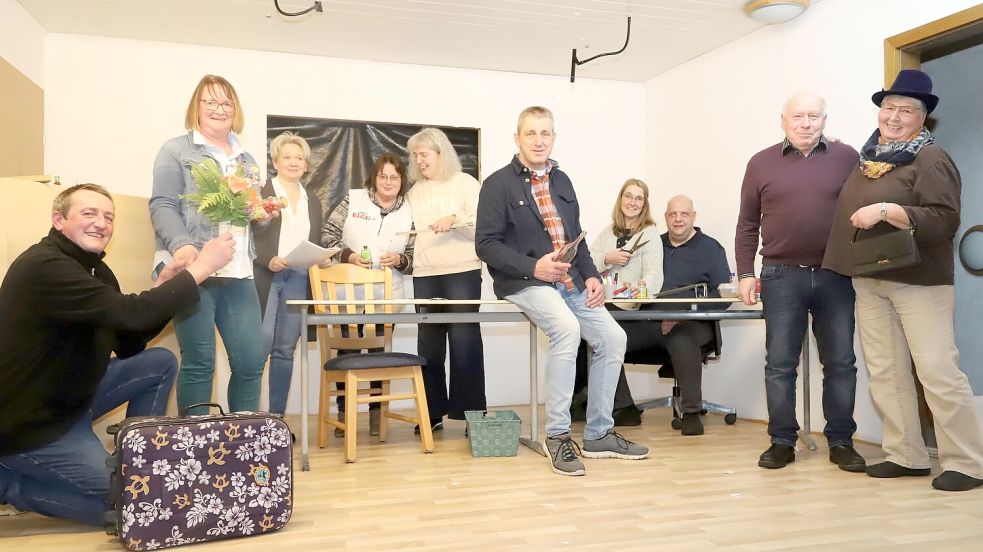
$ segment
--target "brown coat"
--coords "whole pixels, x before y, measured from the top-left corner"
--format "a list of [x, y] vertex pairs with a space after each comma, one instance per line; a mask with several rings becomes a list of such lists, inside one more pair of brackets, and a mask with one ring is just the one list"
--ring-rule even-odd
[[[882, 202], [895, 203], [903, 207], [915, 229], [915, 236], [922, 262], [916, 265], [878, 274], [875, 278], [915, 285], [952, 285], [954, 280], [953, 240], [959, 224], [961, 182], [959, 173], [949, 155], [939, 146], [933, 144], [923, 148], [911, 164], [897, 167], [878, 179], [870, 179], [862, 174], [860, 167], [855, 168], [847, 180], [838, 198], [832, 228], [823, 261], [823, 267], [851, 277], [853, 270], [850, 243], [856, 229], [850, 223], [850, 217], [859, 207]], [[869, 232], [878, 233], [890, 231], [895, 227], [880, 222]]]

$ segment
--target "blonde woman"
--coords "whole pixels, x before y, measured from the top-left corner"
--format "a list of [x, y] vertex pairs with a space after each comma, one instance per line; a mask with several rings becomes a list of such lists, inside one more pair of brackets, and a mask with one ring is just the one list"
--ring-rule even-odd
[[[410, 137], [407, 147], [411, 155], [409, 175], [414, 184], [407, 194], [417, 235], [413, 265], [414, 294], [416, 298], [479, 299], [481, 294], [481, 263], [475, 251], [475, 223], [479, 191], [479, 184], [476, 179], [461, 171], [461, 164], [456, 152], [445, 134], [437, 129], [427, 128]], [[486, 404], [482, 338], [479, 323], [469, 324], [421, 324], [418, 330], [418, 354], [427, 359], [424, 376], [432, 430], [441, 430], [443, 416], [463, 420], [465, 410], [485, 410]], [[427, 307], [428, 312], [476, 312], [478, 306], [454, 305], [443, 307]], [[450, 358], [450, 386], [446, 384], [445, 364], [449, 342]]]

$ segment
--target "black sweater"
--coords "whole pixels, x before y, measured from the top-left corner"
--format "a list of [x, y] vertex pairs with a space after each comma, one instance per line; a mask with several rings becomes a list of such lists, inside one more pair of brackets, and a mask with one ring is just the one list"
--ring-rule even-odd
[[189, 272], [183, 271], [159, 287], [137, 294], [123, 294], [113, 273], [102, 260], [103, 255], [86, 252], [53, 228], [47, 237], [29, 248], [12, 263], [0, 287], [0, 455], [16, 453], [46, 445], [64, 435], [75, 420], [87, 410], [93, 401], [95, 389], [104, 374], [112, 352], [122, 359], [143, 351], [148, 341], [158, 334], [177, 310], [198, 302], [197, 285]]

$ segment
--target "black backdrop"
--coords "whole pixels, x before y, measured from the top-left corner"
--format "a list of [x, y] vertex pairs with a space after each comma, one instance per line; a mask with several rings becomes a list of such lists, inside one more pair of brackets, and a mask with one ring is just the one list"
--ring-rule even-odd
[[[407, 164], [409, 160], [406, 145], [408, 138], [425, 127], [439, 128], [446, 134], [459, 155], [463, 171], [480, 180], [479, 169], [479, 147], [480, 131], [476, 128], [357, 121], [289, 116], [267, 115], [267, 144], [283, 131], [290, 131], [304, 138], [311, 147], [311, 157], [304, 185], [321, 199], [325, 220], [352, 187], [361, 188], [369, 174], [375, 159], [383, 153], [391, 153], [400, 157]], [[267, 147], [268, 176], [272, 178], [276, 174]]]

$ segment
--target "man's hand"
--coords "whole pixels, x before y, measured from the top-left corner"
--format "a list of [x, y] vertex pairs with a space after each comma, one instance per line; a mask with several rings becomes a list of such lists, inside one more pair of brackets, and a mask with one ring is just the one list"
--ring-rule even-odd
[[450, 215], [437, 220], [432, 225], [431, 223], [430, 227], [434, 233], [440, 233], [449, 231], [457, 219], [456, 215]]
[[181, 264], [181, 266], [187, 266], [194, 262], [199, 253], [196, 247], [192, 244], [186, 244], [176, 250], [173, 254], [173, 259]]
[[280, 272], [285, 269], [289, 268], [289, 263], [284, 257], [274, 256], [270, 261], [268, 266], [270, 270], [275, 273]]
[[594, 277], [586, 279], [585, 283], [587, 294], [586, 306], [590, 308], [594, 308], [603, 306], [605, 301], [604, 287], [598, 279]]
[[667, 335], [680, 321], [667, 320], [661, 321], [661, 331], [662, 335]]
[[366, 268], [371, 268], [371, 264], [372, 264], [370, 260], [363, 260], [358, 252], [354, 252], [349, 255], [347, 262], [350, 264], [354, 264]]
[[757, 302], [757, 296], [756, 292], [757, 278], [753, 277], [747, 277], [739, 279], [739, 298], [747, 305], [755, 305]]
[[632, 257], [632, 254], [626, 251], [619, 249], [615, 249], [605, 254], [604, 260], [605, 264], [617, 265], [622, 267], [626, 266]]
[[537, 261], [534, 270], [533, 276], [537, 279], [550, 283], [558, 282], [567, 272], [571, 265], [570, 263], [559, 262], [554, 260], [555, 252], [549, 252]]
[[194, 261], [187, 266], [188, 270], [199, 284], [206, 280], [213, 273], [226, 265], [232, 260], [234, 253], [235, 240], [231, 234], [225, 233], [205, 243], [201, 251], [197, 253]]
[[153, 287], [157, 287], [168, 281], [178, 273], [185, 269], [185, 265], [177, 260], [173, 260], [165, 266], [158, 275]]

